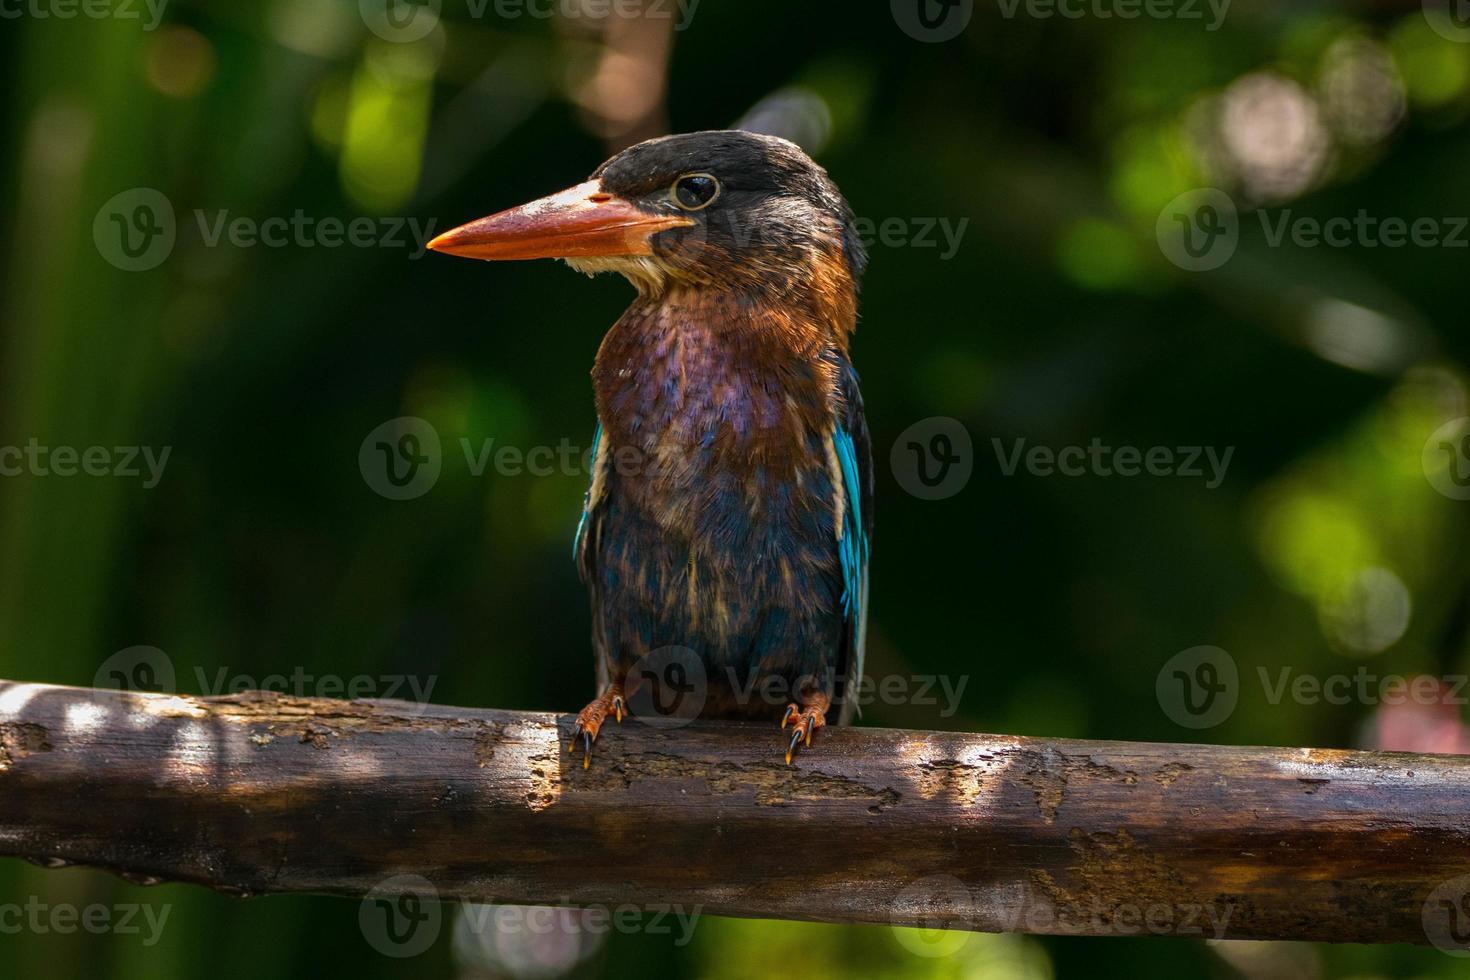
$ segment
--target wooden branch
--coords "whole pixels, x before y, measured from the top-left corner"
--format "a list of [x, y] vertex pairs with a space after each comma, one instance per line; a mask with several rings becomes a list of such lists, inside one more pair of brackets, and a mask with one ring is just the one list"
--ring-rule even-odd
[[1078, 741], [870, 729], [824, 729], [791, 768], [782, 763], [783, 737], [776, 727], [702, 724], [666, 730], [631, 721], [605, 729], [589, 771], [566, 751], [570, 717], [383, 701], [335, 701], [255, 693], [213, 698], [138, 694], [0, 682], [0, 852], [48, 866], [91, 864], [141, 880], [183, 880], [241, 894], [294, 891], [365, 895], [389, 875], [412, 872], [431, 880], [440, 897], [531, 904], [673, 904], [713, 914], [1071, 934], [1151, 934], [1367, 942], [1460, 943], [1469, 902], [1453, 881], [1470, 873], [1470, 758], [1361, 752]]

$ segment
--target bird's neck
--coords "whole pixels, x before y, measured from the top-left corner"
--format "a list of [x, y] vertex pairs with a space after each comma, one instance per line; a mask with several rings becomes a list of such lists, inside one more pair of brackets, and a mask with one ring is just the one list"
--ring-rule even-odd
[[689, 286], [640, 297], [609, 332], [600, 348], [593, 374], [599, 413], [608, 432], [618, 442], [653, 443], [666, 439], [688, 444], [745, 444], [775, 430], [817, 432], [829, 425], [839, 366], [855, 324], [856, 296], [849, 276], [811, 275], [798, 286], [744, 290]]
[[845, 354], [856, 323], [856, 283], [839, 247], [816, 250], [802, 263], [732, 265], [711, 282], [690, 282], [667, 278], [660, 288], [641, 292], [609, 334], [670, 330], [705, 332], [741, 347], [764, 347], [795, 358], [808, 358], [833, 348]]

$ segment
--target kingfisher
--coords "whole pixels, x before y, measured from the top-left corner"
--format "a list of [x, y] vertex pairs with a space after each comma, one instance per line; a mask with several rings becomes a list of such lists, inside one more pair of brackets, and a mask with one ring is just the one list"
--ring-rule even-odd
[[872, 448], [850, 349], [866, 255], [850, 207], [824, 169], [791, 141], [744, 131], [707, 131], [656, 138], [624, 149], [570, 189], [455, 227], [429, 243], [435, 251], [484, 260], [561, 259], [585, 274], [621, 273], [638, 295], [603, 338], [592, 371], [597, 419], [589, 481], [573, 551], [590, 596], [598, 695], [577, 715], [569, 752], [581, 741], [584, 769], [607, 718], [622, 722], [641, 665], [662, 651], [680, 650], [706, 686], [699, 717], [780, 720], [786, 764], [829, 720], [845, 725], [853, 716], [863, 669], [873, 511]]

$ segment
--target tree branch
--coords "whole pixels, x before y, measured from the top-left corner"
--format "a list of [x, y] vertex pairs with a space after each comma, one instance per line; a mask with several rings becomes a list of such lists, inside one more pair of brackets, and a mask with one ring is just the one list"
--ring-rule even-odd
[[235, 893], [312, 892], [363, 895], [389, 876], [410, 871], [431, 880], [440, 897], [515, 903], [680, 904], [714, 914], [1075, 934], [1162, 933], [1216, 937], [1375, 942], [1454, 942], [1469, 904], [1452, 880], [1470, 873], [1470, 758], [1361, 752], [1078, 741], [870, 729], [824, 729], [791, 768], [782, 763], [783, 737], [776, 727], [702, 724], [670, 729], [630, 721], [605, 728], [589, 771], [566, 751], [570, 717], [385, 701], [336, 701], [254, 693], [209, 699], [0, 682], [0, 852], [47, 866], [91, 864], [141, 880], [181, 880]]

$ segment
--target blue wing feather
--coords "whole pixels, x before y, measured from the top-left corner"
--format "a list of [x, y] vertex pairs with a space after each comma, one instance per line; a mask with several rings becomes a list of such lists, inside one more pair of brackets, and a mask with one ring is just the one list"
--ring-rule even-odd
[[862, 500], [857, 453], [851, 433], [843, 429], [836, 429], [833, 436], [842, 473], [846, 503], [841, 541], [841, 559], [844, 583], [842, 602], [844, 613], [851, 619], [861, 612], [861, 582], [866, 570], [868, 546], [862, 515]]
[[844, 496], [843, 521], [839, 542], [839, 552], [843, 581], [842, 609], [847, 628], [838, 673], [843, 679], [841, 721], [847, 722], [857, 710], [856, 695], [863, 673], [868, 608], [870, 544], [873, 524], [873, 478], [871, 445], [856, 374], [844, 357], [841, 361], [841, 407], [832, 438], [842, 477], [841, 492]]

